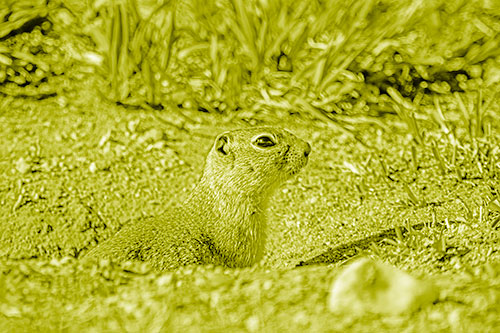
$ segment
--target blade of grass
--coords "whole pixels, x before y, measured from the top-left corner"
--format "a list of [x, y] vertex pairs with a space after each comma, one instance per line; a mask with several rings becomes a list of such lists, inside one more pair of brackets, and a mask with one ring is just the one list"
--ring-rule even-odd
[[467, 220], [470, 221], [472, 217], [472, 211], [467, 203], [459, 196], [457, 196], [458, 200], [461, 202], [464, 207], [466, 211], [467, 216]]
[[118, 45], [119, 49], [118, 54], [118, 74], [117, 72], [119, 88], [117, 87], [120, 93], [118, 97], [120, 100], [124, 100], [129, 94], [128, 86], [129, 74], [129, 68], [131, 67], [131, 63], [129, 59], [129, 40], [130, 36], [129, 31], [129, 10], [130, 4], [121, 2], [117, 5], [118, 11], [119, 20], [120, 40]]
[[401, 228], [402, 227], [397, 226], [394, 228], [397, 241], [401, 243], [402, 244], [404, 244], [404, 239], [403, 234]]
[[448, 138], [450, 142], [454, 146], [458, 144], [457, 138], [455, 137], [454, 133], [448, 126], [441, 107], [438, 96], [434, 96], [433, 100], [434, 104], [434, 110], [437, 111], [432, 113], [433, 118], [439, 126], [443, 132]]
[[121, 22], [119, 18], [119, 7], [120, 6], [116, 5], [110, 8], [111, 14], [110, 12], [111, 17], [112, 27], [110, 38], [111, 38], [110, 43], [109, 55], [108, 57], [110, 61], [111, 75], [112, 82], [111, 82], [113, 94], [115, 99], [118, 95], [118, 65], [119, 53], [120, 49], [119, 46], [121, 42], [121, 28], [120, 26]]
[[250, 23], [250, 15], [245, 3], [241, 0], [232, 0], [231, 2], [235, 10], [236, 18], [236, 24], [231, 25], [230, 28], [233, 30], [241, 45], [249, 51], [252, 64], [252, 68], [256, 69], [259, 64], [259, 58], [258, 53], [256, 49], [257, 42], [257, 36], [256, 27]]
[[406, 193], [411, 204], [418, 207], [421, 206], [423, 206], [423, 202], [417, 198], [417, 197], [406, 183], [403, 183], [403, 188]]
[[397, 90], [391, 87], [388, 87], [387, 92], [390, 96], [397, 104], [394, 104], [393, 107], [396, 112], [401, 119], [405, 122], [414, 139], [419, 145], [423, 145], [423, 138], [417, 122], [415, 117], [413, 113], [414, 113], [416, 109], [414, 105], [403, 97]]
[[418, 170], [418, 157], [417, 150], [415, 144], [412, 144], [411, 149], [412, 161], [413, 171], [415, 174]]
[[461, 96], [458, 92], [455, 92], [454, 95], [460, 110], [461, 110], [463, 115], [463, 119], [465, 122], [465, 128], [466, 128], [468, 132], [469, 138], [472, 142], [474, 136], [472, 132], [472, 125], [470, 119], [469, 113]]
[[433, 140], [431, 143], [431, 148], [434, 156], [438, 163], [438, 166], [442, 175], [444, 175], [447, 173], [447, 169], [446, 164], [443, 157], [441, 155], [440, 151], [438, 150], [436, 142]]
[[482, 89], [479, 89], [477, 95], [476, 108], [476, 116], [475, 114], [476, 119], [476, 123], [475, 134], [476, 138], [481, 137], [484, 135], [483, 128], [483, 114], [482, 110], [483, 102], [482, 100], [483, 96]]

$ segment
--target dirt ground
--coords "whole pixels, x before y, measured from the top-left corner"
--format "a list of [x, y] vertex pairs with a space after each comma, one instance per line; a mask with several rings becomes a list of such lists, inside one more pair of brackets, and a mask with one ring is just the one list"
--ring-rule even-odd
[[[432, 147], [415, 145], [404, 123], [389, 117], [383, 120], [386, 128], [370, 124], [358, 124], [358, 134], [370, 149], [325, 123], [307, 120], [301, 116], [267, 117], [265, 124], [280, 124], [311, 143], [313, 149], [307, 167], [278, 191], [270, 207], [269, 222], [270, 236], [265, 258], [260, 266], [244, 269], [225, 269], [218, 267], [186, 267], [173, 272], [157, 273], [141, 263], [123, 267], [108, 263], [82, 265], [79, 259], [99, 242], [109, 237], [129, 220], [158, 214], [180, 204], [193, 187], [203, 167], [203, 160], [216, 134], [224, 130], [261, 122], [200, 113], [129, 110], [93, 99], [71, 102], [57, 97], [39, 101], [3, 98], [0, 102], [0, 328], [4, 331], [126, 331], [130, 332], [149, 331], [311, 331], [411, 331], [493, 332], [500, 327], [500, 258], [498, 215], [495, 205], [500, 187], [500, 138], [494, 126], [492, 135], [462, 146], [454, 153], [440, 131], [424, 121], [423, 126], [428, 138], [435, 139], [437, 149], [446, 161], [447, 168], [443, 173]], [[440, 300], [414, 313], [393, 317], [367, 316], [363, 318], [335, 315], [327, 310], [326, 301], [330, 286], [340, 266], [353, 255], [351, 251], [333, 261], [302, 267], [295, 266], [350, 241], [358, 254], [377, 257], [439, 286]], [[412, 225], [425, 222], [429, 226], [386, 241], [361, 245], [366, 237], [396, 226]]]

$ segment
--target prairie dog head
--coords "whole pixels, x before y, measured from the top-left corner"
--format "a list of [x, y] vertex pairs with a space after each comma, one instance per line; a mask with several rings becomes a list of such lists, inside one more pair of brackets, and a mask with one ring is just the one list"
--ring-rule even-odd
[[202, 179], [216, 191], [222, 188], [228, 192], [268, 195], [283, 182], [300, 171], [307, 163], [311, 148], [309, 144], [287, 131], [279, 128], [271, 127], [256, 127], [252, 128], [229, 131], [218, 135], [207, 158]]

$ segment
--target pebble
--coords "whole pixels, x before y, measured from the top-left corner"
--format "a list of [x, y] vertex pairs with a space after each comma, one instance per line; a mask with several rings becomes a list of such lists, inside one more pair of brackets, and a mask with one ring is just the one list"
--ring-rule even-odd
[[31, 171], [31, 165], [22, 157], [15, 162], [15, 167], [17, 171], [21, 174], [25, 174]]

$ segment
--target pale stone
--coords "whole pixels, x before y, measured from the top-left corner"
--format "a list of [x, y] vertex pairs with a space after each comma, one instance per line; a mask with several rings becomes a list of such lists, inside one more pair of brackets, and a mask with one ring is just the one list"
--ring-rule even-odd
[[328, 301], [328, 306], [331, 312], [347, 313], [358, 316], [368, 313], [388, 315], [395, 315], [412, 312], [426, 305], [437, 301], [439, 293], [434, 285], [425, 281], [421, 281], [406, 273], [388, 264], [367, 258], [361, 258], [343, 269], [333, 283]]

